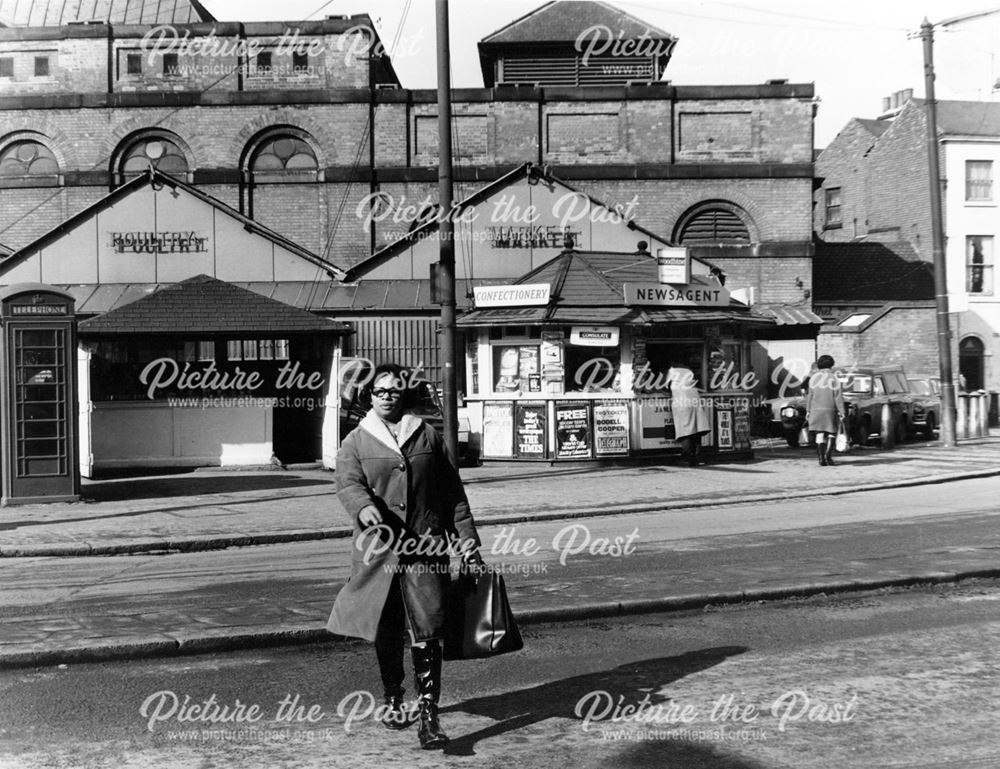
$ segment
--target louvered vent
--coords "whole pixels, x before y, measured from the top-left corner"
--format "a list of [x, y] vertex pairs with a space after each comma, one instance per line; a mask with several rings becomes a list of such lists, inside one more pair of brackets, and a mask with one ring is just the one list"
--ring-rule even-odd
[[651, 82], [655, 79], [653, 60], [649, 57], [609, 56], [605, 57], [589, 56], [585, 65], [580, 56], [520, 56], [502, 59], [503, 84], [534, 83], [544, 86], [581, 86], [624, 85], [632, 81]]
[[749, 245], [751, 241], [748, 228], [736, 213], [722, 208], [707, 208], [693, 215], [685, 224], [679, 238], [680, 243], [685, 246], [698, 245], [721, 244]]

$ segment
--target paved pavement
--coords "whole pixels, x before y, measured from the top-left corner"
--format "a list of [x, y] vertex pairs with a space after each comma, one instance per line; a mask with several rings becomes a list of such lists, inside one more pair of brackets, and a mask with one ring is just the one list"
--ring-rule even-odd
[[[321, 622], [348, 570], [347, 547], [322, 540], [347, 536], [346, 516], [333, 493], [332, 474], [321, 469], [262, 472], [207, 471], [86, 483], [83, 501], [0, 509], [0, 608], [0, 667], [192, 651], [325, 638]], [[722, 459], [695, 470], [666, 462], [608, 466], [494, 464], [462, 471], [474, 512], [483, 527], [519, 524], [519, 538], [579, 519], [597, 531], [604, 516], [609, 539], [622, 526], [606, 517], [669, 511], [695, 526], [721, 505], [766, 500], [781, 504], [792, 500], [1000, 475], [1000, 435], [945, 449], [934, 443], [910, 443], [888, 452], [869, 447], [840, 457], [837, 467], [819, 468], [809, 451], [761, 445], [752, 459]], [[748, 570], [721, 569], [674, 582], [674, 590], [627, 590], [590, 563], [560, 573], [560, 580], [520, 580], [516, 589], [522, 622], [704, 605], [714, 602], [953, 578], [963, 574], [989, 575], [998, 565], [989, 553], [974, 553], [935, 569], [919, 558], [890, 566], [876, 562], [846, 572], [790, 558], [776, 571], [773, 562], [753, 577]], [[283, 593], [272, 593], [268, 558], [291, 552], [301, 559], [301, 573], [284, 576]], [[247, 586], [242, 598], [212, 591], [219, 580]], [[326, 574], [324, 583], [316, 589], [316, 574]], [[310, 596], [297, 602], [295, 590]]]

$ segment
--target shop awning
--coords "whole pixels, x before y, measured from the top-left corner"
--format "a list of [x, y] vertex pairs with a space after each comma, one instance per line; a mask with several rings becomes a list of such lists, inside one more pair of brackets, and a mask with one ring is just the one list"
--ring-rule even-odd
[[779, 325], [820, 325], [824, 323], [823, 319], [807, 307], [792, 305], [755, 305], [753, 309], [758, 314], [772, 319]]
[[[319, 334], [343, 334], [351, 332], [347, 324], [331, 320], [206, 275], [200, 275], [150, 292], [133, 288], [131, 292], [121, 286], [107, 292], [101, 299], [119, 302], [117, 308], [79, 323], [80, 335], [141, 335], [229, 334], [245, 336], [264, 333], [272, 335], [304, 333]], [[113, 287], [104, 286], [91, 293], [96, 294]], [[122, 299], [136, 294], [133, 300], [123, 304]]]

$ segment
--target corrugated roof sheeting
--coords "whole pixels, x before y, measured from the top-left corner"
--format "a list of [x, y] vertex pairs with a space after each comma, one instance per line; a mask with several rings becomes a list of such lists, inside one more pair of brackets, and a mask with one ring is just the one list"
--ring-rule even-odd
[[809, 308], [790, 305], [761, 305], [754, 307], [755, 312], [774, 319], [778, 325], [820, 325], [825, 321]]

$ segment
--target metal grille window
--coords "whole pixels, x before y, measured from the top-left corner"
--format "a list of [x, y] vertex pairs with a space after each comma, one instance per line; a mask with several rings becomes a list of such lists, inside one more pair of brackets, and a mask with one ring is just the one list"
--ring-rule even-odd
[[973, 294], [993, 294], [993, 271], [994, 257], [992, 236], [968, 236], [967, 241], [966, 254], [967, 252], [966, 271], [967, 279], [966, 290]]
[[35, 77], [50, 77], [50, 61], [48, 56], [36, 56], [34, 60], [34, 73]]
[[827, 189], [825, 193], [825, 227], [832, 228], [842, 226], [841, 203], [841, 187]]
[[270, 75], [272, 70], [272, 53], [269, 51], [262, 51], [256, 55], [256, 74], [261, 75]]
[[126, 55], [126, 74], [132, 76], [138, 76], [142, 74], [142, 54], [138, 53], [130, 53]]
[[0, 78], [13, 78], [13, 57], [0, 57]]
[[16, 386], [15, 418], [16, 426], [16, 472], [19, 477], [33, 477], [50, 475], [64, 475], [67, 471], [69, 449], [65, 413], [68, 394], [64, 330], [15, 329], [14, 378]]
[[309, 67], [309, 59], [308, 54], [295, 51], [292, 55], [292, 70], [294, 74], [307, 74]]
[[993, 201], [992, 180], [992, 161], [966, 161], [966, 201]]

